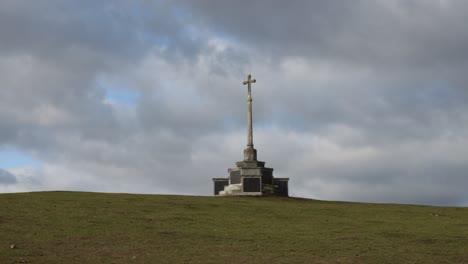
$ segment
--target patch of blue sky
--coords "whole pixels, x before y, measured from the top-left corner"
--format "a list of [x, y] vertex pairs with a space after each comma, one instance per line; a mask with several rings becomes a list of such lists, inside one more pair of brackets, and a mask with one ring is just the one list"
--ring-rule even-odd
[[122, 82], [113, 81], [109, 81], [104, 78], [99, 78], [97, 82], [98, 85], [105, 90], [105, 97], [106, 99], [118, 104], [129, 107], [135, 106], [139, 100], [140, 94], [138, 91], [127, 86]]
[[0, 148], [0, 168], [5, 169], [19, 168], [30, 167], [36, 167], [40, 166], [41, 163], [22, 151], [18, 150], [14, 148], [5, 148], [7, 149]]
[[110, 88], [106, 89], [106, 98], [112, 101], [125, 106], [135, 106], [139, 96], [135, 91], [123, 89], [115, 89]]
[[216, 31], [214, 34], [215, 37], [220, 39], [231, 40], [231, 41], [236, 39], [236, 36], [235, 35], [229, 34], [225, 32], [220, 31]]
[[143, 32], [141, 32], [140, 35], [142, 41], [152, 46], [164, 47], [170, 45], [171, 41], [171, 39], [169, 36], [165, 35], [159, 35], [151, 33]]

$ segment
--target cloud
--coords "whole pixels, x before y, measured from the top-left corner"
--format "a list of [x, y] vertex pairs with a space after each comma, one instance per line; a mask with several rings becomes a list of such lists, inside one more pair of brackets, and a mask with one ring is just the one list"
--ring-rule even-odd
[[0, 170], [0, 184], [3, 184], [8, 185], [17, 183], [17, 180], [15, 176], [11, 173], [5, 170], [1, 169]]
[[277, 177], [291, 177], [290, 195], [320, 199], [453, 205], [465, 205], [468, 198], [461, 186], [466, 186], [467, 157], [468, 115], [466, 82], [468, 35], [463, 27], [468, 8], [464, 2], [418, 1], [356, 1], [338, 4], [327, 1], [301, 1], [292, 6], [280, 1], [256, 1], [246, 6], [243, 2], [193, 1], [164, 2], [82, 1], [78, 4], [49, 1], [34, 3], [23, 1], [3, 1], [0, 9], [0, 146], [13, 147], [42, 163], [36, 168], [15, 168], [16, 182], [0, 185], [2, 191], [53, 190], [57, 189], [120, 192], [212, 195], [211, 178], [227, 176], [226, 170], [241, 158], [246, 139], [246, 92], [242, 82], [249, 72], [258, 80], [253, 87], [254, 141], [259, 157], [272, 167]]
[[218, 3], [212, 0], [196, 2], [186, 1], [187, 9], [196, 14], [199, 22], [204, 25], [254, 46], [261, 47], [258, 52], [265, 52], [267, 56], [273, 54], [278, 57], [295, 56], [314, 58], [325, 58], [359, 66], [372, 64], [372, 66], [396, 67], [429, 66], [437, 64], [455, 65], [454, 62], [465, 63], [467, 35], [462, 22], [468, 8], [467, 4], [462, 2], [418, 1], [395, 2], [381, 1], [354, 1], [350, 3], [331, 3], [327, 1], [300, 1], [293, 6], [281, 1], [257, 1], [248, 5], [242, 2]]

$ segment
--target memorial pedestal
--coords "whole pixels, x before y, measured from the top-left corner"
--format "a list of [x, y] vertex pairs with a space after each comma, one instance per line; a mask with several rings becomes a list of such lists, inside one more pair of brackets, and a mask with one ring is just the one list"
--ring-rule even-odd
[[[214, 186], [214, 194], [221, 196], [254, 196], [271, 195], [288, 196], [288, 178], [273, 178], [273, 168], [269, 168], [265, 167], [265, 162], [254, 160], [245, 160], [243, 161], [236, 162], [236, 168], [228, 168], [228, 178], [213, 178]], [[249, 155], [245, 155], [245, 157], [253, 157]], [[248, 151], [244, 151], [245, 154]]]

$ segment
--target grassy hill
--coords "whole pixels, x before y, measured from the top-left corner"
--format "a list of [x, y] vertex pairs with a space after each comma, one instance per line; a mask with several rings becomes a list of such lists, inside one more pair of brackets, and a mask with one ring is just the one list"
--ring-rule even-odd
[[427, 206], [333, 202], [289, 198], [219, 197], [201, 197], [154, 195], [108, 194], [71, 192], [43, 192], [39, 193], [0, 194], [0, 263], [210, 263], [451, 263], [468, 263], [468, 208], [431, 207]]

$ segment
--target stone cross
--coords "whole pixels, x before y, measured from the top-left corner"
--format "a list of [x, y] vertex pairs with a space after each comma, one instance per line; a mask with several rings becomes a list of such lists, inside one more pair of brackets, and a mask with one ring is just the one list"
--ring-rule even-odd
[[253, 147], [253, 139], [252, 118], [252, 105], [251, 88], [251, 84], [256, 82], [256, 80], [255, 79], [251, 79], [251, 75], [249, 73], [247, 81], [243, 81], [243, 85], [248, 85], [248, 95], [247, 99], [248, 111], [248, 134], [247, 149], [244, 150], [244, 160], [256, 160], [256, 151]]

